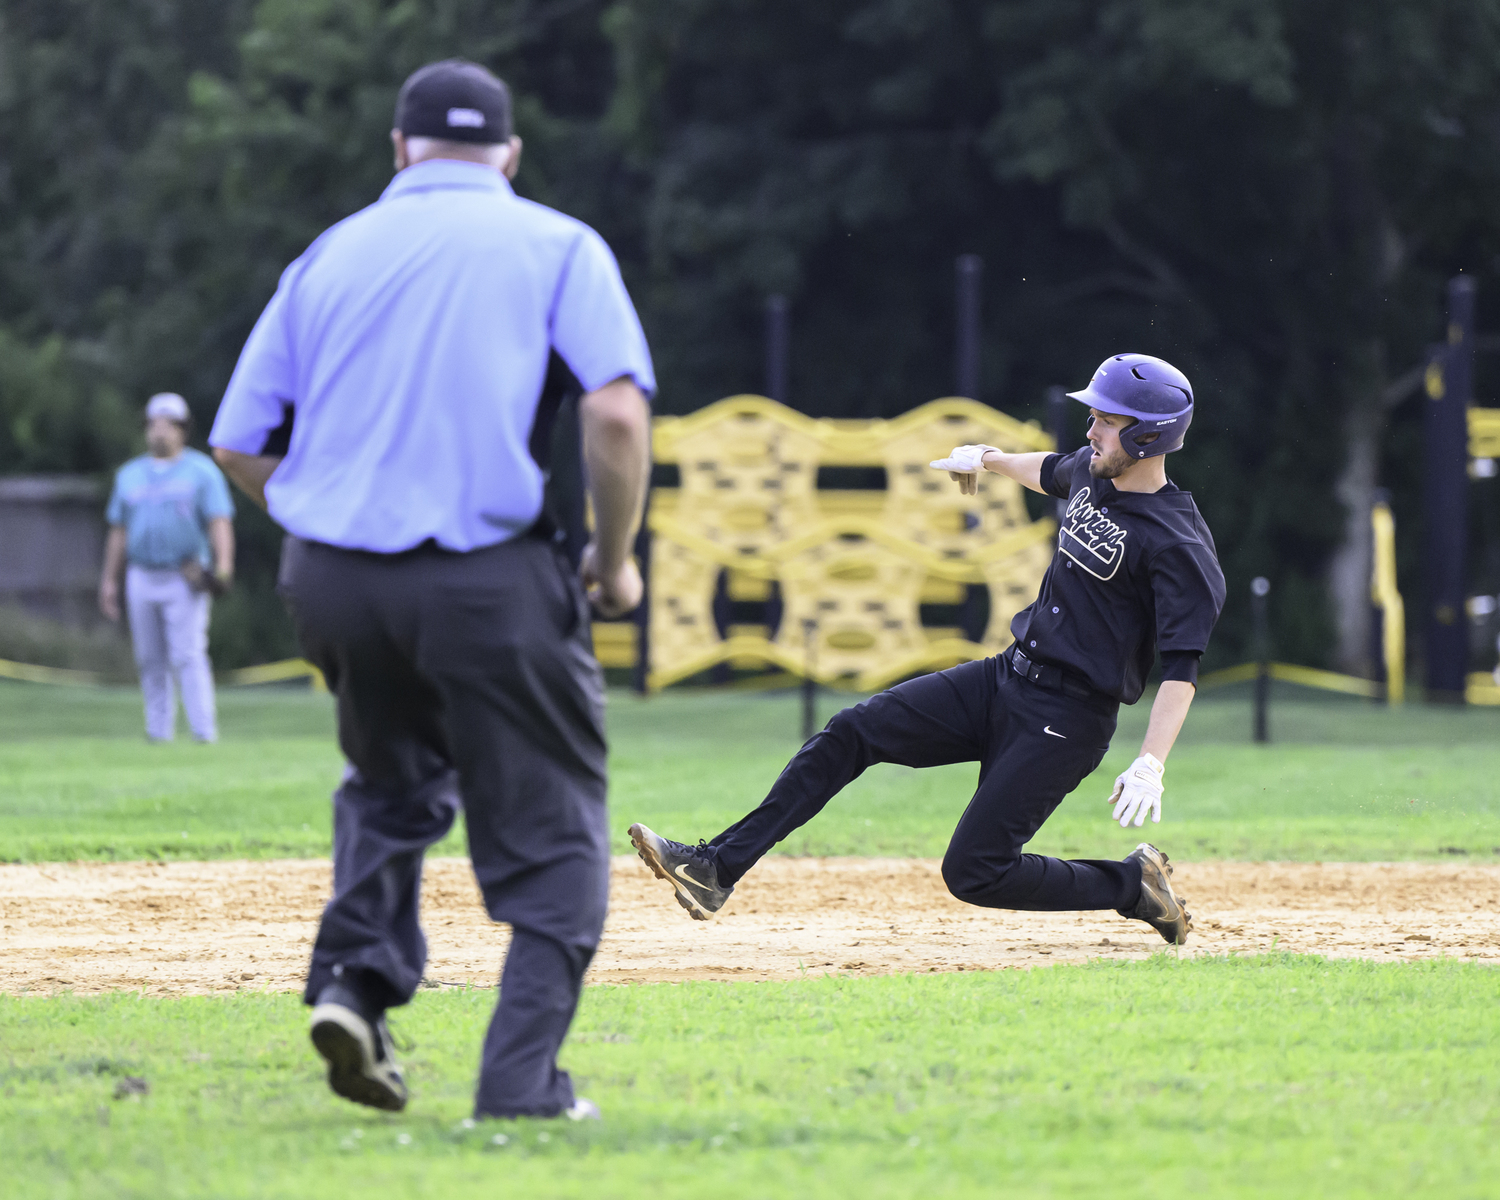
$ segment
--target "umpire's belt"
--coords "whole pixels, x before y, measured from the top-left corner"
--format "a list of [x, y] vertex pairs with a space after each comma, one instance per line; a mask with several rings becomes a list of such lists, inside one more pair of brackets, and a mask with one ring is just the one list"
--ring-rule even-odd
[[1018, 649], [1013, 649], [1006, 657], [1013, 671], [1041, 687], [1081, 699], [1097, 701], [1110, 699], [1106, 695], [1091, 687], [1076, 677], [1056, 666], [1033, 662]]

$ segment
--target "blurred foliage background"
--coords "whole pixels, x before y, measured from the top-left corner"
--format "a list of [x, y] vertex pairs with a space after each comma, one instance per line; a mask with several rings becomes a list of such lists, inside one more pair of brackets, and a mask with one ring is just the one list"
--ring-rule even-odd
[[[1359, 670], [1369, 657], [1365, 516], [1373, 487], [1394, 488], [1406, 592], [1418, 594], [1420, 407], [1412, 372], [1443, 328], [1443, 281], [1461, 270], [1480, 280], [1480, 329], [1493, 327], [1500, 234], [1500, 0], [614, 0], [0, 0], [0, 471], [106, 471], [137, 449], [139, 406], [153, 390], [182, 391], [206, 431], [243, 340], [283, 269], [323, 228], [376, 199], [390, 178], [389, 117], [401, 79], [422, 62], [458, 54], [486, 63], [512, 83], [526, 152], [517, 190], [594, 224], [618, 253], [659, 363], [661, 412], [678, 413], [761, 386], [764, 298], [784, 292], [792, 307], [791, 402], [805, 413], [846, 417], [893, 415], [953, 389], [954, 256], [984, 257], [983, 400], [1021, 417], [1040, 417], [1049, 384], [1081, 385], [1105, 355], [1130, 349], [1168, 356], [1193, 378], [1200, 402], [1187, 452], [1170, 461], [1173, 477], [1193, 490], [1218, 539], [1232, 593], [1210, 660], [1237, 661], [1247, 650], [1249, 577], [1272, 577], [1278, 658]], [[271, 589], [279, 535], [269, 520], [241, 505], [242, 585], [215, 613], [215, 661], [229, 667], [294, 651]], [[1479, 557], [1479, 590], [1500, 591], [1500, 563]], [[1493, 373], [1480, 361], [1481, 403]]]

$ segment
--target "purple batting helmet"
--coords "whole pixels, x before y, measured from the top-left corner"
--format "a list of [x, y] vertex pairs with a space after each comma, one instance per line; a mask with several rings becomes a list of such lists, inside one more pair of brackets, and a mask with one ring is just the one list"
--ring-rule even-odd
[[[1120, 354], [1107, 359], [1102, 363], [1085, 389], [1067, 395], [1099, 411], [1135, 418], [1135, 422], [1120, 433], [1121, 446], [1135, 459], [1161, 455], [1180, 449], [1193, 412], [1193, 396], [1190, 383], [1183, 373], [1160, 358], [1138, 354]], [[1153, 433], [1159, 435], [1147, 444], [1140, 440]]]

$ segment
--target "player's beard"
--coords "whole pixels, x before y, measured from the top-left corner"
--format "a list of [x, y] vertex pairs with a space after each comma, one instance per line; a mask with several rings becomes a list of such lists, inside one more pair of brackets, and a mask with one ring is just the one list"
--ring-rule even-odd
[[1113, 479], [1118, 477], [1136, 461], [1120, 448], [1112, 456], [1106, 457], [1101, 454], [1097, 462], [1091, 458], [1089, 468], [1091, 476], [1097, 479]]

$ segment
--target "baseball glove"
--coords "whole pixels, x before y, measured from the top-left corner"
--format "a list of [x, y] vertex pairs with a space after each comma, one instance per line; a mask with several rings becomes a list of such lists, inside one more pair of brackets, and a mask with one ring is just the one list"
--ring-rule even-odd
[[180, 569], [191, 590], [196, 593], [206, 592], [215, 598], [224, 595], [229, 589], [229, 580], [213, 572], [206, 571], [196, 558], [189, 558], [182, 563]]

